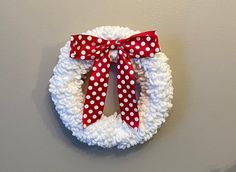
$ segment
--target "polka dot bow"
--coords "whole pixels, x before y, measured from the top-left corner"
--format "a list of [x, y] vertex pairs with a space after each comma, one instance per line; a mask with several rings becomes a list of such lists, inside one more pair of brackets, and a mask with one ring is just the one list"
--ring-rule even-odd
[[109, 74], [111, 60], [110, 55], [111, 50], [118, 50], [117, 69], [117, 82], [118, 94], [121, 116], [122, 120], [126, 122], [130, 126], [133, 128], [138, 128], [139, 124], [139, 115], [137, 105], [135, 89], [135, 80], [134, 69], [131, 63], [130, 58], [141, 58], [154, 57], [155, 53], [160, 52], [158, 41], [158, 37], [155, 31], [148, 31], [133, 35], [129, 38], [117, 40], [107, 40], [93, 36], [84, 34], [72, 35], [70, 45], [71, 49], [70, 53], [70, 57], [81, 60], [94, 60], [94, 62], [89, 80], [89, 85], [86, 94], [83, 113], [83, 126], [84, 128], [95, 122], [101, 118], [103, 111], [105, 103]]

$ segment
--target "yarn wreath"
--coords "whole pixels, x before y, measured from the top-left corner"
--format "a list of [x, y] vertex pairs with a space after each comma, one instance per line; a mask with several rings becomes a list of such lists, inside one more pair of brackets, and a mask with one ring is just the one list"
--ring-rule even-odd
[[[120, 112], [116, 112], [112, 115], [107, 116], [103, 114], [99, 120], [85, 128], [83, 126], [83, 120], [82, 116], [84, 107], [85, 95], [82, 90], [82, 86], [84, 83], [84, 78], [92, 68], [94, 61], [92, 60], [76, 60], [70, 57], [70, 41], [68, 41], [60, 50], [59, 59], [53, 71], [53, 75], [49, 82], [49, 90], [56, 109], [63, 123], [79, 141], [86, 143], [89, 145], [96, 145], [105, 148], [117, 147], [119, 149], [123, 149], [128, 148], [137, 144], [141, 144], [151, 139], [165, 121], [169, 110], [172, 106], [171, 100], [173, 97], [173, 92], [171, 70], [167, 62], [168, 59], [163, 52], [156, 53], [154, 57], [148, 58], [132, 58], [131, 61], [134, 69], [136, 82], [141, 87], [140, 96], [137, 102], [139, 117], [139, 127], [134, 129], [122, 121]], [[126, 27], [112, 26], [102, 26], [86, 32], [84, 34], [95, 36], [108, 40], [117, 40], [128, 37], [135, 34], [140, 33], [140, 31], [133, 31]], [[117, 61], [117, 50], [112, 50], [111, 55], [112, 61]]]

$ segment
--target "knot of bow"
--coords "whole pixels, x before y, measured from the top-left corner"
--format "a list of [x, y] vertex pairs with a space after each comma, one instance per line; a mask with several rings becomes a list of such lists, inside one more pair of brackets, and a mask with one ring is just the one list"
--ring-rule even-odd
[[117, 50], [118, 54], [116, 68], [117, 66], [117, 82], [118, 96], [120, 109], [121, 119], [133, 128], [139, 128], [139, 116], [136, 98], [135, 87], [135, 74], [133, 66], [130, 59], [133, 58], [143, 58], [154, 57], [156, 53], [160, 51], [160, 48], [158, 42], [158, 37], [155, 31], [149, 31], [136, 34], [124, 39], [114, 40], [107, 40], [90, 35], [82, 34], [72, 35], [70, 45], [70, 57], [81, 60], [94, 60], [94, 61], [89, 80], [88, 88], [87, 89], [84, 103], [83, 116], [82, 116], [84, 128], [97, 121], [102, 116], [105, 103], [106, 95], [107, 91], [110, 67], [111, 60], [110, 55], [110, 50]]

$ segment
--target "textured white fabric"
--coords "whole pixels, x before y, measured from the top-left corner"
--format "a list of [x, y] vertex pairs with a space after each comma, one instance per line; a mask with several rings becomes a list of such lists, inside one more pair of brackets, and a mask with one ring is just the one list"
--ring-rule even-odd
[[[171, 76], [171, 71], [169, 65], [165, 62], [168, 60], [164, 53], [161, 52], [156, 54], [154, 58], [150, 58], [132, 59], [132, 63], [134, 67], [137, 78], [136, 83], [141, 85], [141, 90], [140, 97], [138, 101], [138, 106], [140, 118], [140, 127], [136, 130], [132, 128], [122, 121], [118, 112], [108, 117], [103, 114], [101, 119], [84, 129], [82, 126], [82, 117], [84, 97], [85, 96], [82, 91], [82, 84], [84, 83], [81, 79], [81, 77], [90, 71], [93, 63], [93, 61], [87, 60], [76, 60], [69, 58], [70, 42], [68, 41], [65, 46], [61, 49], [58, 62], [53, 71], [54, 74], [50, 80], [49, 90], [56, 109], [65, 126], [72, 131], [73, 136], [77, 136], [77, 139], [90, 145], [97, 145], [106, 148], [114, 147], [115, 146], [120, 149], [128, 148], [139, 143], [143, 143], [151, 138], [157, 131], [168, 115], [168, 109], [172, 106], [171, 101], [173, 94], [173, 90]], [[133, 31], [127, 28], [116, 26], [102, 26], [86, 32], [88, 34], [106, 39], [116, 39], [125, 38], [140, 32], [138, 31]], [[115, 50], [112, 55], [114, 59], [118, 56]]]

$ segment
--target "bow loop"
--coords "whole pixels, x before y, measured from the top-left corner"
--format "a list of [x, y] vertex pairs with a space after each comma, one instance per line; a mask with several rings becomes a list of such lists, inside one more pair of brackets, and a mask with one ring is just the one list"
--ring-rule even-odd
[[84, 128], [95, 122], [101, 118], [104, 108], [108, 84], [109, 75], [111, 59], [109, 56], [109, 52], [113, 50], [118, 50], [117, 69], [117, 82], [118, 96], [120, 108], [121, 119], [133, 128], [137, 128], [139, 125], [139, 116], [137, 103], [136, 99], [135, 84], [135, 72], [130, 59], [135, 58], [154, 57], [155, 53], [160, 52], [157, 35], [155, 31], [147, 31], [149, 32], [144, 32], [130, 36], [129, 38], [117, 40], [107, 40], [93, 36], [84, 34], [72, 35], [70, 45], [71, 48], [70, 53], [70, 57], [81, 60], [89, 60], [94, 59], [94, 62], [89, 80], [89, 85], [87, 90], [84, 104], [83, 117], [83, 126]]

